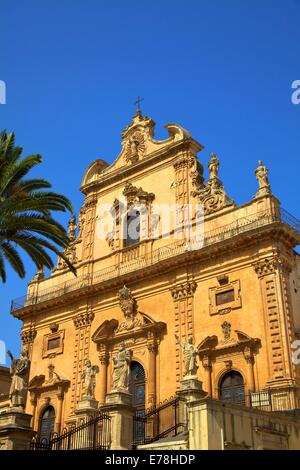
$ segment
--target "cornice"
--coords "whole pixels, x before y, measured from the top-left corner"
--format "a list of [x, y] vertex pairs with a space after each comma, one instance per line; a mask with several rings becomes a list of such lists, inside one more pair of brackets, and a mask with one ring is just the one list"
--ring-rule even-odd
[[[233, 250], [247, 249], [251, 246], [264, 241], [283, 239], [281, 240], [288, 244], [288, 230], [286, 226], [272, 226], [262, 226], [260, 229], [242, 233], [236, 236], [199, 249], [185, 252], [160, 261], [154, 264], [142, 267], [136, 270], [125, 273], [114, 278], [110, 278], [102, 282], [96, 284], [88, 285], [80, 289], [69, 292], [61, 296], [40, 303], [29, 305], [12, 313], [13, 316], [23, 320], [32, 314], [36, 315], [44, 311], [77, 301], [82, 298], [86, 301], [87, 297], [92, 297], [104, 291], [110, 291], [121, 287], [125, 284], [131, 285], [140, 280], [149, 277], [158, 276], [163, 272], [174, 271], [177, 267], [190, 266], [200, 262], [206, 262], [229, 253], [231, 255]], [[249, 266], [254, 265], [253, 260], [249, 262]]]

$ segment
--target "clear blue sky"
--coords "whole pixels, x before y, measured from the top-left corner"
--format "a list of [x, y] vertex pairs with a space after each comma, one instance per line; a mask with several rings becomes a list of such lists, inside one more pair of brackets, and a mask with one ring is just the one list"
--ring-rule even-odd
[[[162, 139], [167, 133], [162, 127], [166, 122], [177, 122], [189, 130], [206, 148], [199, 156], [206, 166], [210, 151], [216, 152], [221, 161], [221, 177], [228, 193], [238, 204], [248, 201], [256, 192], [256, 182], [253, 172], [260, 158], [269, 167], [272, 189], [287, 210], [300, 218], [299, 201], [300, 107], [291, 103], [291, 83], [300, 78], [300, 0], [294, 0], [127, 0], [109, 1], [95, 0], [1, 0], [0, 42], [1, 46], [0, 79], [7, 83], [7, 105], [0, 105], [0, 127], [15, 131], [18, 144], [23, 145], [25, 153], [39, 152], [45, 160], [35, 174], [49, 178], [57, 191], [63, 192], [71, 198], [77, 212], [82, 202], [79, 187], [84, 170], [98, 156], [111, 163], [120, 151], [120, 133], [130, 121], [135, 109], [133, 103], [137, 95], [144, 97], [143, 112], [157, 121], [157, 136]], [[28, 276], [23, 281], [10, 271], [8, 283], [0, 288], [0, 337], [15, 354], [20, 350], [19, 334], [21, 323], [9, 316], [10, 299], [25, 294], [27, 281], [34, 275], [33, 265], [27, 263]]]

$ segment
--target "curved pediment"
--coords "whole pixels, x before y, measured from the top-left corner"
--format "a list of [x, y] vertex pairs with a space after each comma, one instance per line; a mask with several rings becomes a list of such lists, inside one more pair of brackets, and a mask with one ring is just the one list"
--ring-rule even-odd
[[119, 323], [116, 319], [106, 320], [99, 326], [92, 336], [92, 341], [98, 344], [113, 343], [132, 336], [147, 336], [149, 332], [154, 331], [157, 333], [164, 331], [166, 328], [166, 324], [162, 322], [157, 322], [150, 316], [142, 312], [138, 311], [134, 317], [128, 318]]
[[205, 350], [209, 349], [213, 349], [217, 346], [218, 342], [218, 340], [217, 336], [213, 335], [214, 336], [209, 336], [202, 340], [198, 346], [197, 349], [199, 352]]
[[108, 163], [101, 159], [96, 159], [98, 160], [93, 161], [84, 174], [82, 181], [82, 187], [83, 187], [99, 179], [102, 172], [109, 166]]
[[105, 178], [113, 175], [118, 169], [128, 167], [144, 160], [150, 156], [164, 151], [173, 145], [179, 142], [189, 141], [193, 146], [195, 153], [202, 150], [203, 146], [194, 140], [189, 132], [180, 125], [173, 123], [166, 124], [165, 127], [169, 134], [166, 139], [158, 140], [154, 139], [154, 134], [155, 122], [147, 116], [143, 116], [140, 110], [138, 109], [130, 124], [126, 127], [121, 136], [121, 141], [122, 149], [120, 153], [113, 163], [109, 166], [105, 161], [100, 159], [96, 160], [89, 166], [84, 175], [82, 182], [82, 191], [85, 192], [85, 187], [92, 183], [101, 181], [101, 177]]
[[260, 339], [251, 337], [245, 333], [239, 330], [235, 330], [236, 338], [229, 336], [224, 337], [224, 339], [220, 339], [215, 335], [204, 338], [200, 343], [197, 348], [199, 355], [201, 356], [204, 354], [220, 351], [226, 349], [244, 349], [245, 347], [249, 347], [253, 350], [260, 346], [261, 342]]
[[92, 337], [92, 341], [96, 343], [102, 342], [105, 339], [113, 335], [115, 330], [116, 329], [118, 325], [118, 321], [116, 319], [112, 319], [110, 320], [105, 320], [96, 330], [93, 334]]
[[[167, 148], [172, 144], [192, 138], [189, 132], [178, 124], [171, 123], [164, 126], [170, 135], [165, 139], [161, 140], [156, 140], [154, 137], [154, 132], [155, 122], [146, 116], [142, 116], [140, 110], [137, 110], [132, 122], [125, 130], [122, 134], [122, 150], [117, 158], [110, 167], [108, 171], [116, 169], [123, 166], [131, 165], [146, 158], [150, 155], [158, 151], [162, 151]], [[200, 151], [203, 147], [199, 144], [195, 142], [197, 146], [197, 151]]]

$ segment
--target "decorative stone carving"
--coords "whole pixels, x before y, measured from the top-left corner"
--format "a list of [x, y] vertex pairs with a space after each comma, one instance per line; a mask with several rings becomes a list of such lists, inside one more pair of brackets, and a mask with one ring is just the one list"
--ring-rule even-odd
[[259, 186], [258, 190], [255, 196], [255, 198], [271, 194], [271, 190], [268, 178], [268, 167], [264, 166], [261, 160], [259, 160], [257, 169], [255, 171], [255, 175], [258, 182], [258, 186]]
[[21, 340], [24, 345], [27, 344], [32, 344], [36, 336], [37, 332], [35, 329], [31, 329], [23, 331], [22, 330], [21, 336]]
[[117, 353], [113, 358], [114, 369], [113, 370], [113, 385], [112, 389], [115, 391], [124, 391], [128, 392], [129, 385], [130, 365], [132, 359], [132, 355], [131, 351], [125, 348], [125, 343], [123, 340], [120, 344], [119, 349]]
[[211, 363], [211, 359], [208, 355], [204, 355], [202, 358], [202, 364], [205, 370], [206, 369], [211, 369], [212, 365]]
[[199, 201], [204, 207], [204, 214], [207, 215], [215, 212], [229, 206], [234, 206], [234, 202], [229, 198], [225, 192], [222, 181], [218, 177], [219, 165], [219, 161], [217, 157], [214, 153], [211, 153], [211, 158], [208, 165], [210, 176], [205, 185], [197, 190], [192, 191], [192, 196], [197, 196]]
[[[70, 242], [67, 248], [63, 252], [65, 256], [73, 265], [78, 261], [76, 255], [76, 245], [79, 241], [76, 236], [76, 228], [77, 230], [76, 218], [74, 213], [68, 223], [68, 237], [70, 241]], [[65, 261], [60, 257], [58, 257], [57, 264], [55, 268], [53, 268], [52, 272], [63, 269], [67, 268], [67, 265]]]
[[81, 241], [82, 237], [82, 235], [85, 219], [85, 213], [86, 209], [85, 206], [82, 206], [79, 212], [78, 221], [78, 226], [77, 224], [78, 232], [77, 241]]
[[153, 137], [155, 131], [153, 131], [155, 123], [150, 119], [146, 116], [142, 116], [141, 110], [138, 108], [131, 124], [126, 127], [122, 134], [122, 144], [123, 150], [122, 150], [124, 161], [128, 164], [132, 164], [142, 159], [145, 155], [146, 149], [146, 145], [147, 141]]
[[171, 294], [174, 300], [185, 298], [191, 296], [193, 296], [195, 291], [196, 291], [197, 285], [195, 281], [191, 281], [184, 284], [181, 284], [176, 286], [171, 289]]
[[253, 265], [256, 272], [259, 278], [270, 274], [274, 273], [278, 266], [278, 260], [275, 256], [271, 258], [266, 258], [262, 260], [260, 260]]
[[225, 362], [224, 360], [225, 367], [227, 370], [231, 370], [232, 368], [232, 360], [226, 360]]
[[124, 187], [123, 194], [127, 200], [128, 205], [131, 206], [129, 205], [139, 204], [147, 206], [148, 205], [153, 201], [155, 197], [154, 193], [149, 193], [143, 190], [142, 187], [136, 188], [138, 187], [133, 186], [133, 184], [129, 182], [127, 182]]
[[27, 347], [21, 350], [20, 359], [15, 359], [10, 351], [7, 352], [11, 360], [10, 373], [12, 380], [9, 393], [10, 407], [19, 407], [23, 409], [25, 408], [26, 394], [28, 383], [30, 365], [29, 354]]
[[84, 380], [83, 389], [83, 397], [89, 397], [94, 398], [95, 396], [96, 374], [99, 372], [99, 367], [96, 365], [92, 365], [90, 360], [88, 359], [86, 362], [85, 369], [81, 376], [81, 379]]
[[217, 279], [220, 286], [227, 285], [229, 282], [229, 276], [225, 274], [219, 276], [217, 276]]
[[221, 326], [223, 334], [224, 340], [224, 341], [228, 341], [230, 339], [231, 335], [231, 324], [229, 322], [225, 321], [226, 322], [223, 322]]
[[119, 291], [118, 294], [120, 305], [126, 319], [127, 320], [133, 319], [135, 317], [136, 313], [136, 301], [133, 296], [131, 290], [124, 285]]
[[82, 313], [76, 316], [73, 321], [76, 329], [78, 328], [82, 328], [88, 326], [90, 326], [94, 318], [94, 313], [91, 311], [89, 311], [85, 313]]
[[139, 131], [136, 131], [129, 137], [126, 143], [125, 158], [126, 163], [134, 163], [143, 157], [145, 152], [146, 147], [145, 146], [145, 138], [143, 134]]
[[158, 345], [156, 341], [157, 340], [152, 340], [151, 342], [147, 343], [147, 348], [149, 352], [149, 353], [154, 354], [156, 354], [158, 350]]
[[187, 339], [185, 343], [181, 343], [179, 337], [175, 334], [176, 342], [182, 347], [184, 358], [184, 377], [189, 376], [196, 376], [198, 367], [196, 357], [198, 353], [196, 348], [193, 343], [193, 339], [190, 335]]
[[243, 351], [246, 362], [252, 364], [254, 363], [254, 359], [253, 352], [251, 348], [251, 347], [248, 346], [244, 348], [244, 351]]
[[203, 173], [203, 168], [202, 164], [198, 161], [196, 157], [194, 157], [191, 162], [191, 166], [192, 168], [190, 172], [190, 174], [194, 191], [199, 191], [204, 188], [203, 187], [204, 180]]
[[61, 379], [57, 373], [55, 371], [55, 367], [53, 364], [49, 364], [48, 367], [48, 378], [44, 381], [45, 385], [52, 385], [56, 383], [61, 381]]
[[53, 323], [51, 323], [49, 327], [50, 331], [53, 333], [57, 332], [59, 327], [59, 324], [55, 322]]
[[77, 230], [76, 218], [74, 214], [73, 214], [71, 218], [68, 223], [68, 237], [71, 242], [73, 242], [76, 238], [76, 228]]

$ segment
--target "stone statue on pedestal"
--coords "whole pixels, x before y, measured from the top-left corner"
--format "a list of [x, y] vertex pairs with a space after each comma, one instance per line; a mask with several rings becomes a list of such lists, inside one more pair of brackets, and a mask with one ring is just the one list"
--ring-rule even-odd
[[84, 380], [83, 391], [83, 395], [84, 397], [88, 397], [95, 398], [96, 375], [99, 371], [99, 367], [96, 365], [92, 365], [90, 360], [87, 360], [85, 369], [81, 376], [82, 380]]
[[130, 350], [126, 350], [124, 341], [119, 345], [119, 349], [117, 353], [113, 359], [114, 368], [113, 373], [113, 391], [127, 391], [128, 393], [130, 370], [130, 365], [132, 358], [132, 354]]
[[185, 343], [181, 343], [178, 336], [176, 334], [175, 336], [177, 343], [181, 345], [183, 351], [184, 361], [184, 377], [190, 376], [195, 377], [197, 373], [198, 366], [197, 364], [197, 360], [196, 355], [197, 357], [198, 352], [196, 348], [193, 343], [193, 339], [190, 335], [187, 339]]
[[10, 407], [21, 407], [23, 410], [25, 407], [26, 393], [29, 374], [30, 364], [28, 353], [28, 349], [24, 348], [21, 352], [19, 359], [15, 359], [10, 351], [8, 351], [8, 355], [11, 360], [10, 372], [12, 379], [9, 395], [10, 403]]
[[270, 186], [268, 178], [268, 167], [264, 166], [261, 160], [259, 160], [257, 169], [255, 171], [255, 175], [258, 182], [259, 187], [257, 193], [256, 192], [256, 197], [261, 195], [270, 194], [271, 192]]

